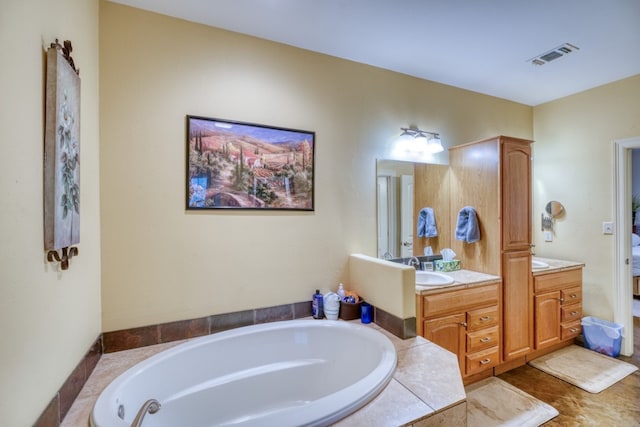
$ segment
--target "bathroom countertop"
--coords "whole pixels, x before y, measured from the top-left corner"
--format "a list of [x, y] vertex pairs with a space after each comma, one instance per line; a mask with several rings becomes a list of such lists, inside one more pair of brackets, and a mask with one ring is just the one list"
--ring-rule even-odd
[[534, 260], [545, 262], [550, 266], [546, 268], [534, 269], [533, 268], [532, 272], [534, 276], [541, 275], [563, 271], [578, 268], [582, 268], [586, 265], [581, 262], [573, 261], [561, 260], [538, 257], [533, 257]]
[[460, 270], [449, 272], [439, 272], [449, 276], [454, 279], [454, 283], [445, 285], [425, 286], [416, 285], [416, 294], [424, 294], [429, 293], [432, 291], [453, 288], [461, 288], [478, 286], [497, 281], [501, 281], [501, 277], [489, 274], [468, 270]]

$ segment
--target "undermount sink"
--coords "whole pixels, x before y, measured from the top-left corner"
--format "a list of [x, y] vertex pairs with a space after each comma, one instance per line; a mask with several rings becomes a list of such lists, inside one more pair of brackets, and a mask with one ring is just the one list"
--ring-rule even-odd
[[451, 277], [445, 274], [440, 273], [436, 272], [424, 271], [416, 271], [416, 285], [425, 286], [432, 286], [445, 285], [453, 283], [454, 281]]
[[532, 260], [532, 269], [536, 270], [538, 269], [542, 269], [549, 268], [549, 264], [545, 263], [546, 262], [536, 260]]

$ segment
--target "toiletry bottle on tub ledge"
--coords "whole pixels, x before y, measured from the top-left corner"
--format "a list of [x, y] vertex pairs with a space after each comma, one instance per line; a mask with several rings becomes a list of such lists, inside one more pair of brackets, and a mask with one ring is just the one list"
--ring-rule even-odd
[[318, 289], [317, 289], [314, 295], [313, 294], [312, 305], [312, 313], [313, 317], [317, 319], [321, 319], [324, 317], [323, 314], [323, 296]]

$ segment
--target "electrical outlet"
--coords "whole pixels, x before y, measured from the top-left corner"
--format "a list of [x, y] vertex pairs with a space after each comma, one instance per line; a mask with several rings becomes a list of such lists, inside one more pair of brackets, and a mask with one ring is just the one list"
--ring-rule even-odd
[[602, 233], [606, 235], [610, 235], [614, 234], [614, 226], [613, 222], [603, 222], [602, 225]]

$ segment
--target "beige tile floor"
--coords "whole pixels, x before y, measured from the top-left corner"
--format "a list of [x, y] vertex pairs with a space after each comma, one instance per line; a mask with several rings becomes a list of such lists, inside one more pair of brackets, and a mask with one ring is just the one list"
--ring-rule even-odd
[[[635, 372], [612, 386], [597, 394], [592, 394], [532, 367], [526, 365], [500, 375], [499, 378], [552, 406], [558, 410], [560, 414], [555, 418], [543, 425], [550, 427], [560, 426], [627, 427], [640, 427], [640, 371]], [[634, 339], [635, 351], [632, 357], [618, 357], [622, 360], [640, 367], [640, 318], [634, 317]]]

